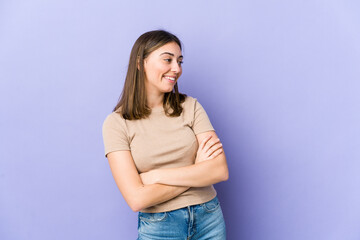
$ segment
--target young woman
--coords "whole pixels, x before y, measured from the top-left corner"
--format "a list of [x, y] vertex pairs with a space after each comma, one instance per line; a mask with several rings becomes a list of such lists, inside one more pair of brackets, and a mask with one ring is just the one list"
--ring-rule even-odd
[[127, 74], [121, 97], [113, 112], [106, 117], [103, 126], [103, 135], [105, 150], [105, 155], [108, 159], [113, 176], [118, 187], [125, 200], [133, 211], [138, 212], [138, 239], [146, 240], [169, 239], [226, 239], [225, 226], [222, 211], [213, 184], [228, 180], [228, 169], [225, 155], [220, 142], [203, 107], [195, 98], [179, 93], [177, 82], [182, 72], [182, 49], [180, 40], [174, 35], [168, 32], [160, 30], [147, 32], [139, 37], [132, 48]]

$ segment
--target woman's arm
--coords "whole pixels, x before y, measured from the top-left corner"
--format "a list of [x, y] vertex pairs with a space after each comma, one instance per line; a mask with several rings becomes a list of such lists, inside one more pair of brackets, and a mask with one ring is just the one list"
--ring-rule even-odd
[[118, 187], [125, 200], [132, 210], [136, 212], [148, 207], [164, 202], [173, 198], [184, 192], [189, 189], [189, 187], [169, 186], [168, 185], [156, 184], [144, 185], [137, 171], [132, 157], [130, 151], [117, 151], [115, 152], [110, 152], [107, 156], [113, 176]]
[[[214, 131], [209, 131], [204, 133], [199, 134], [196, 136], [199, 143], [199, 150], [197, 156], [196, 163], [193, 165], [177, 168], [161, 169], [155, 169], [140, 175], [143, 183], [146, 184], [152, 184], [157, 183], [176, 186], [199, 187], [208, 186], [228, 179], [229, 175], [225, 153], [216, 147], [217, 146], [216, 141], [218, 137]], [[211, 159], [206, 158], [206, 152], [212, 153], [218, 156]], [[211, 135], [210, 141], [206, 142], [208, 135]], [[210, 147], [208, 146], [213, 146], [213, 148], [206, 151]]]

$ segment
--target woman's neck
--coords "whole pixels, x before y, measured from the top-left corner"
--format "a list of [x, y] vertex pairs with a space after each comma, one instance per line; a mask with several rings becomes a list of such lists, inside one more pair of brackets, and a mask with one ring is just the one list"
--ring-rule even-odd
[[148, 94], [147, 99], [147, 103], [148, 107], [152, 108], [156, 108], [164, 106], [163, 105], [164, 94], [158, 95], [154, 95]]

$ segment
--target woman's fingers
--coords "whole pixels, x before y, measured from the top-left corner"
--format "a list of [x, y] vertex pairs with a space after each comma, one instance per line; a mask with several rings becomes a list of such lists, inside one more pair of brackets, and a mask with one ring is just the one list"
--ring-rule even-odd
[[222, 143], [220, 142], [216, 143], [218, 144], [213, 145], [210, 149], [211, 152], [213, 153], [218, 150], [221, 149], [222, 149]]
[[219, 155], [223, 152], [222, 148], [221, 148], [217, 150], [213, 153], [213, 154], [208, 157], [207, 160], [209, 160], [213, 159]]
[[221, 145], [220, 139], [212, 139], [212, 135], [209, 135], [200, 143], [197, 155], [197, 159], [196, 162], [201, 162], [207, 160], [213, 159], [223, 152], [222, 147], [222, 143]]
[[213, 135], [210, 135], [208, 136], [204, 139], [203, 140], [200, 144], [199, 149], [202, 150], [203, 149], [205, 145], [209, 140], [212, 136]]
[[211, 152], [211, 150], [214, 146], [214, 145], [219, 143], [220, 141], [220, 139], [216, 139], [214, 140], [208, 141], [205, 146], [204, 148], [204, 152], [207, 153], [209, 154], [207, 155], [211, 155], [212, 154], [207, 152], [210, 150]]
[[207, 158], [208, 157], [211, 156], [214, 152], [220, 149], [222, 149], [222, 144], [219, 142], [215, 144], [211, 147], [209, 149], [206, 153]]

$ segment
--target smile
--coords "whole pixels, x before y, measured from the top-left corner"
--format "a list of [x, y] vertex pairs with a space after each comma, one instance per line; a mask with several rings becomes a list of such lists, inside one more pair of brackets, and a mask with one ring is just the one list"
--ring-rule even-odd
[[163, 77], [173, 83], [173, 81], [174, 83], [176, 78], [175, 77], [165, 76]]

